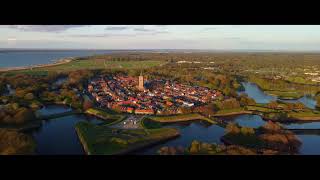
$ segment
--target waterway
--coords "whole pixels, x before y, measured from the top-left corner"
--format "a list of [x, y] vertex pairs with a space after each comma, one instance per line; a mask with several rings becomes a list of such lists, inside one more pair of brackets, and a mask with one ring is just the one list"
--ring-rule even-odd
[[[242, 86], [243, 85], [245, 89], [244, 91], [240, 91], [237, 93], [244, 93], [248, 94], [249, 97], [253, 98], [256, 102], [257, 103], [269, 103], [270, 101], [274, 101], [279, 100], [277, 97], [269, 95], [262, 91], [256, 84], [249, 82], [242, 82]], [[294, 103], [299, 102], [303, 103], [306, 107], [308, 107], [315, 110], [316, 102], [312, 97], [307, 96], [303, 96], [302, 98], [295, 100], [281, 100], [281, 101]]]
[[[85, 153], [76, 133], [75, 128], [76, 123], [83, 121], [92, 122], [90, 123], [98, 124], [104, 122], [94, 117], [91, 117], [83, 115], [72, 115], [58, 118], [50, 120], [43, 121], [41, 127], [37, 129], [34, 129], [29, 132], [34, 138], [37, 144], [36, 153], [40, 155], [81, 155], [85, 154]], [[43, 115], [47, 115], [69, 111], [71, 110], [70, 108], [63, 106], [54, 105], [50, 105], [38, 111]]]
[[180, 131], [180, 136], [177, 138], [155, 146], [141, 150], [141, 151], [136, 152], [136, 154], [145, 155], [150, 155], [157, 154], [157, 152], [161, 147], [166, 146], [172, 147], [172, 146], [176, 147], [179, 146], [186, 147], [190, 146], [193, 140], [196, 140], [204, 142], [211, 143], [221, 144], [220, 137], [224, 136], [224, 128], [221, 127], [216, 125], [209, 125], [208, 123], [204, 122], [195, 121], [193, 122], [176, 123], [169, 125], [164, 126], [167, 127], [171, 127], [176, 128]]
[[115, 51], [107, 50], [0, 50], [0, 68], [19, 67], [35, 65], [44, 64], [50, 64], [59, 59], [67, 58], [70, 57], [78, 57], [95, 55], [102, 54], [109, 54]]
[[[37, 142], [37, 147], [36, 152], [41, 155], [54, 154], [85, 154], [75, 131], [75, 124], [81, 121], [88, 121], [96, 124], [104, 122], [94, 117], [90, 117], [83, 115], [69, 115], [71, 116], [62, 117], [43, 122], [42, 126], [38, 129], [33, 130], [30, 132]], [[210, 125], [205, 122], [193, 121], [194, 122], [177, 123], [165, 125], [165, 127], [170, 127], [177, 128], [180, 132], [181, 135], [177, 138], [158, 145], [153, 146], [139, 151], [133, 154], [146, 155], [157, 154], [157, 151], [164, 146], [179, 146], [188, 147], [194, 139], [195, 140], [211, 143], [221, 144], [220, 137], [224, 135], [225, 131], [224, 128], [214, 125]], [[300, 154], [320, 154], [320, 135], [297, 135], [302, 142], [302, 146], [300, 150]], [[224, 117], [225, 121], [233, 121], [243, 126], [255, 128], [262, 126], [265, 122], [260, 116], [256, 115], [238, 115], [240, 116]], [[246, 89], [245, 92], [259, 103], [265, 103], [275, 99], [275, 97], [264, 94], [257, 86], [251, 83], [244, 84]], [[56, 105], [51, 105], [37, 111], [43, 115], [47, 115], [69, 111], [73, 109], [66, 106]], [[282, 124], [287, 128], [305, 128], [309, 129], [316, 128], [320, 128], [320, 122], [310, 122], [308, 123], [300, 123]]]
[[[320, 135], [305, 135], [297, 135], [301, 141], [302, 145], [300, 149], [300, 154], [307, 155], [320, 155]], [[277, 100], [278, 99], [274, 96], [269, 95], [263, 92], [256, 84], [248, 82], [242, 82], [245, 89], [244, 93], [248, 94], [248, 96], [254, 99], [258, 103], [267, 103], [271, 101]], [[233, 117], [233, 121], [238, 123], [242, 126], [252, 127], [256, 128], [264, 124], [264, 123], [261, 117], [256, 115], [241, 115], [239, 116]], [[320, 122], [308, 122], [306, 123], [298, 123], [282, 124], [285, 128], [294, 129], [320, 129]], [[306, 106], [310, 108], [314, 109], [316, 105], [316, 101], [312, 98], [307, 96], [305, 96], [297, 100], [283, 100], [289, 102], [302, 102]], [[241, 93], [243, 92], [238, 92]]]

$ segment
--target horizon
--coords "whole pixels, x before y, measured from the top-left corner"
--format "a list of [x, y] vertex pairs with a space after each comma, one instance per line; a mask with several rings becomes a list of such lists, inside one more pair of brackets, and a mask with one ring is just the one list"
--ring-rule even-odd
[[173, 49], [175, 48], [169, 49], [119, 49], [99, 49], [87, 48], [89, 49], [81, 48], [32, 48], [0, 48], [0, 51], [9, 51], [13, 50], [13, 51], [17, 50], [24, 51], [169, 51], [173, 52], [178, 51], [194, 51], [209, 52], [207, 53], [214, 52], [227, 52], [234, 53], [232, 52], [239, 53], [250, 53], [255, 52], [259, 53], [260, 52], [285, 53], [320, 53], [320, 50], [282, 50], [262, 49], [227, 49], [223, 50], [219, 49]]
[[273, 51], [280, 52], [285, 51], [314, 52], [320, 51], [320, 25], [0, 25], [0, 49], [40, 49], [101, 50], [196, 50], [219, 51]]

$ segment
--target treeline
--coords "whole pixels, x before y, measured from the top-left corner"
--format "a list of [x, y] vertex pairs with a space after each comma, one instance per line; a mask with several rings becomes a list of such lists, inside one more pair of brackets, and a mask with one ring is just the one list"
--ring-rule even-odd
[[35, 142], [32, 138], [31, 136], [22, 133], [16, 132], [18, 131], [5, 129], [0, 128], [0, 155], [24, 155], [33, 154], [35, 149]]
[[248, 80], [251, 82], [256, 83], [261, 89], [266, 90], [285, 91], [294, 91], [299, 92], [305, 94], [316, 95], [319, 91], [320, 93], [320, 86], [306, 85], [293, 83], [287, 82], [283, 80], [273, 80], [259, 77], [255, 76], [249, 76]]

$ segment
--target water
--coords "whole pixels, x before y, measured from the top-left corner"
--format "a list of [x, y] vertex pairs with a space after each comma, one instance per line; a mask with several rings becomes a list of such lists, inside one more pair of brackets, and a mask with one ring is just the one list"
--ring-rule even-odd
[[33, 65], [44, 64], [49, 64], [56, 60], [69, 57], [78, 57], [95, 55], [102, 54], [108, 54], [113, 52], [115, 51], [107, 50], [21, 50], [19, 51], [0, 51], [0, 68], [16, 67], [20, 67]]
[[67, 81], [68, 79], [68, 77], [64, 77], [62, 78], [58, 78], [54, 83], [54, 85], [58, 85], [57, 86], [61, 85]]
[[73, 109], [68, 106], [60, 105], [50, 105], [46, 106], [37, 111], [38, 114], [41, 115], [46, 115], [44, 116], [60, 113], [67, 112], [72, 110]]
[[[84, 115], [71, 115], [67, 116], [58, 118], [46, 121], [44, 121], [41, 127], [30, 132], [34, 138], [37, 144], [36, 153], [42, 155], [52, 155], [56, 154], [65, 155], [71, 155], [84, 154], [84, 151], [76, 133], [75, 128], [76, 123], [84, 121], [90, 122], [96, 124], [104, 122], [94, 117], [88, 117]], [[61, 106], [50, 106], [40, 110], [38, 110], [45, 114], [49, 114], [67, 111], [68, 108]]]
[[297, 135], [300, 140], [301, 140], [302, 144], [299, 152], [300, 152], [301, 155], [319, 155], [320, 153], [320, 136], [318, 135]]
[[8, 96], [13, 95], [15, 94], [15, 90], [11, 88], [11, 85], [7, 84], [6, 87], [7, 87], [7, 91], [4, 93], [3, 94], [4, 96]]
[[241, 126], [246, 127], [257, 128], [264, 125], [266, 123], [260, 116], [256, 115], [239, 115], [237, 116], [227, 117], [223, 117], [222, 119], [227, 121], [231, 121], [235, 123], [237, 123]]
[[190, 146], [192, 141], [195, 140], [211, 143], [221, 144], [220, 138], [224, 135], [224, 128], [220, 127], [216, 125], [207, 125], [203, 123], [198, 121], [199, 122], [194, 122], [180, 123], [176, 123], [172, 125], [166, 125], [166, 127], [171, 127], [176, 128], [180, 131], [180, 135], [177, 139], [170, 140], [162, 144], [156, 145], [152, 147], [137, 152], [137, 154], [144, 155], [148, 155], [157, 154], [157, 152], [161, 147], [166, 146], [181, 146], [186, 148]]
[[283, 124], [286, 128], [293, 129], [320, 129], [320, 122], [307, 122], [305, 123], [297, 123]]
[[[243, 87], [244, 85], [245, 91], [238, 93], [244, 93], [248, 94], [249, 97], [253, 98], [256, 102], [257, 103], [269, 103], [270, 101], [274, 101], [278, 100], [278, 98], [274, 96], [269, 95], [263, 92], [256, 84], [249, 82], [242, 82]], [[301, 98], [296, 100], [283, 100], [281, 101], [294, 103], [299, 102], [303, 103], [306, 107], [308, 107], [315, 110], [316, 102], [313, 98], [306, 96], [305, 96]]]

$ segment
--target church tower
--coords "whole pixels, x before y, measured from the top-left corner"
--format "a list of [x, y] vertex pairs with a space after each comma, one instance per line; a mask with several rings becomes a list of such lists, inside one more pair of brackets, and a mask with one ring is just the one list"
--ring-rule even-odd
[[138, 88], [140, 90], [144, 90], [144, 78], [142, 74], [142, 72], [141, 72], [139, 77], [139, 81]]

